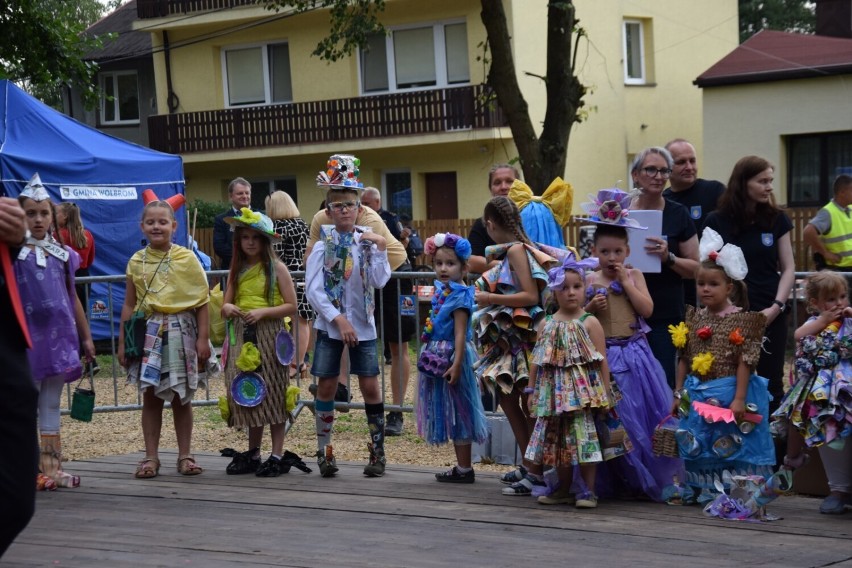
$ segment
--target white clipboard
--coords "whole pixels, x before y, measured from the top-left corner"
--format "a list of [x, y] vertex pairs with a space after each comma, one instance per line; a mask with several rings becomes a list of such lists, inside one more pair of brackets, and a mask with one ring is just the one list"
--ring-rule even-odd
[[647, 237], [662, 237], [662, 210], [630, 210], [629, 217], [637, 221], [642, 226], [647, 227], [647, 230], [635, 229], [628, 229], [628, 243], [631, 251], [625, 262], [644, 273], [661, 273], [661, 260], [659, 255], [647, 253], [645, 249], [648, 243]]

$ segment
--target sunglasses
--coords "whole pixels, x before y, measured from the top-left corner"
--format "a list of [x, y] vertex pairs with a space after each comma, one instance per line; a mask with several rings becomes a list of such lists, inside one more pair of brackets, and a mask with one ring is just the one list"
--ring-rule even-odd
[[328, 208], [333, 211], [339, 212], [345, 210], [356, 208], [360, 206], [360, 201], [350, 201], [332, 202], [327, 204]]

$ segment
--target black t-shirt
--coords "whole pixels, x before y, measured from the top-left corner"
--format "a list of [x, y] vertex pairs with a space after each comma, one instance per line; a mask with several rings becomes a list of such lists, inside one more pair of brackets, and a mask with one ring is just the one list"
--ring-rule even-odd
[[753, 224], [743, 229], [735, 235], [733, 229], [733, 220], [717, 211], [708, 216], [706, 226], [714, 229], [721, 235], [725, 243], [733, 243], [741, 248], [748, 267], [748, 273], [745, 279], [748, 288], [749, 310], [758, 311], [768, 308], [774, 301], [780, 279], [779, 267], [778, 240], [792, 229], [792, 222], [784, 212], [778, 215], [771, 230], [767, 231]]
[[670, 187], [664, 190], [663, 196], [686, 207], [700, 237], [706, 222], [707, 216], [716, 209], [718, 201], [725, 189], [724, 183], [714, 180], [706, 180], [698, 178], [692, 187], [679, 192], [674, 192]]
[[385, 223], [388, 229], [395, 239], [401, 242], [401, 224], [397, 215], [385, 209], [381, 209], [377, 212]]
[[488, 234], [482, 218], [475, 219], [476, 220], [471, 228], [468, 238], [470, 242], [472, 250], [472, 255], [485, 257], [485, 248], [496, 244], [490, 237]]
[[[648, 289], [654, 304], [654, 309], [649, 321], [656, 320], [678, 320], [684, 317], [685, 309], [682, 277], [672, 269], [663, 263], [660, 273], [646, 273], [645, 277]], [[696, 234], [695, 226], [690, 218], [688, 210], [676, 202], [666, 199], [662, 219], [662, 232], [667, 240], [669, 250], [678, 256], [682, 256], [680, 249], [680, 243], [688, 240]]]

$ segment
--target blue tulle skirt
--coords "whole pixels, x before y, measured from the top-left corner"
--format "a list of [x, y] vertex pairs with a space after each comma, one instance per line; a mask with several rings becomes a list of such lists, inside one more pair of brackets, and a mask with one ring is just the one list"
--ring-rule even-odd
[[683, 463], [679, 459], [654, 456], [652, 449], [653, 429], [670, 414], [673, 397], [661, 365], [653, 355], [644, 334], [637, 334], [628, 339], [607, 339], [607, 358], [612, 380], [621, 392], [621, 397], [615, 407], [633, 447], [627, 454], [599, 465], [598, 484], [600, 494], [641, 493], [656, 501], [660, 501], [663, 488], [671, 484], [674, 476], [682, 477]]
[[562, 227], [558, 223], [549, 207], [543, 203], [532, 201], [520, 211], [520, 215], [523, 227], [532, 242], [539, 243], [543, 243], [551, 246], [560, 248], [565, 246]]
[[[479, 387], [473, 372], [473, 364], [476, 359], [476, 353], [472, 342], [467, 342], [460, 380], [453, 386], [446, 379], [419, 372], [418, 396], [415, 407], [418, 434], [429, 444], [444, 444], [451, 440], [457, 444], [476, 442], [484, 442], [489, 435]], [[423, 348], [442, 356], [452, 358], [454, 342], [446, 340], [433, 340], [426, 344]]]

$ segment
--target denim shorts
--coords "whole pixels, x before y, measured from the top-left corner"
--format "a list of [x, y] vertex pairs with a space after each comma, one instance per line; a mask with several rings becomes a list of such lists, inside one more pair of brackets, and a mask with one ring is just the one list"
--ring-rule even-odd
[[[345, 344], [340, 340], [330, 338], [327, 332], [317, 329], [311, 374], [320, 378], [326, 378], [337, 377], [340, 373], [340, 366], [341, 358]], [[355, 347], [349, 347], [350, 373], [354, 374], [359, 377], [374, 377], [379, 375], [378, 358], [376, 347], [376, 339], [371, 340], [361, 340]]]

